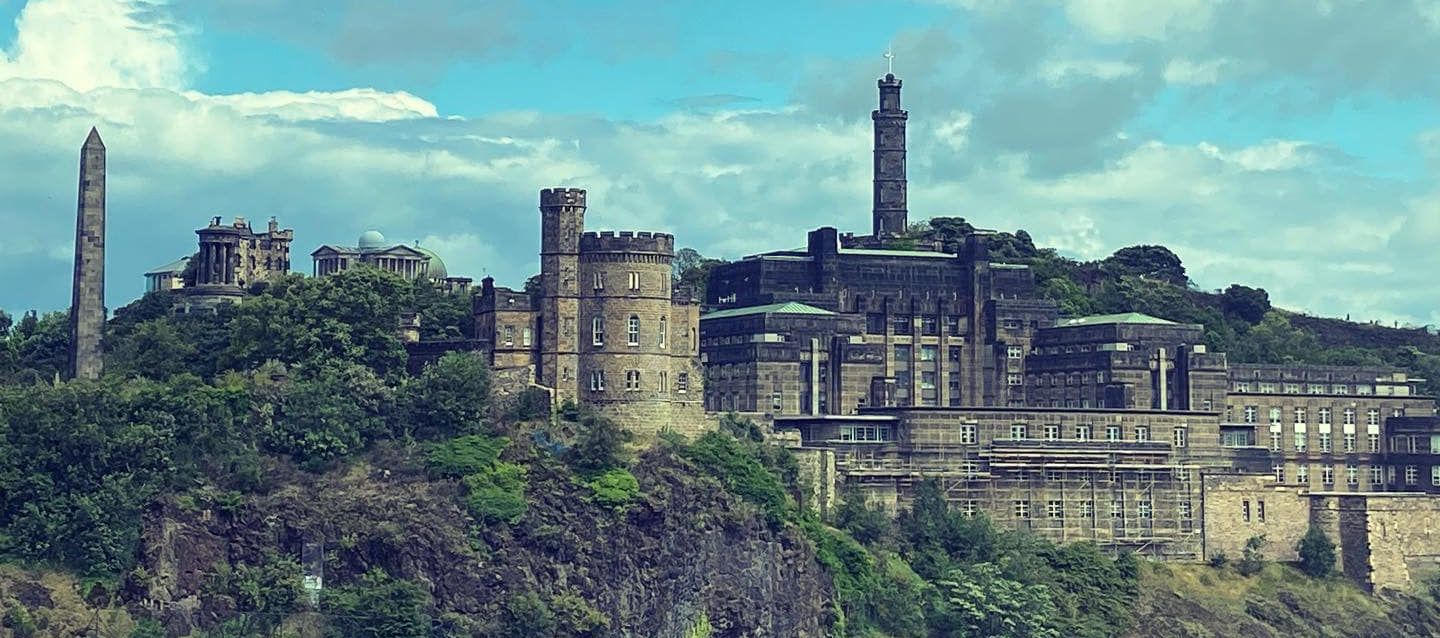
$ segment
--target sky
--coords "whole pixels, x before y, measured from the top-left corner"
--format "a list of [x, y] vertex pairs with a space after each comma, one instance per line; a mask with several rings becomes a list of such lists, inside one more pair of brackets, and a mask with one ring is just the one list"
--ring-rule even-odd
[[1030, 231], [1037, 244], [1086, 261], [1134, 244], [1164, 244], [1179, 253], [1197, 286], [1214, 290], [1238, 282], [1266, 288], [1277, 305], [1318, 315], [1440, 326], [1440, 73], [1440, 0], [932, 0], [648, 1], [468, 0], [0, 0], [0, 309], [60, 310], [69, 304], [79, 147], [95, 125], [108, 147], [107, 305], [114, 310], [142, 294], [144, 272], [195, 251], [197, 230], [213, 216], [243, 216], [261, 227], [271, 215], [295, 231], [293, 267], [308, 273], [310, 252], [322, 244], [350, 244], [367, 229], [439, 252], [451, 272], [517, 287], [538, 268], [538, 190], [562, 186], [588, 189], [587, 229], [662, 230], [709, 256], [728, 258], [802, 245], [805, 231], [822, 226], [869, 232], [871, 112], [890, 47], [909, 115], [910, 219], [959, 215], [984, 228]]

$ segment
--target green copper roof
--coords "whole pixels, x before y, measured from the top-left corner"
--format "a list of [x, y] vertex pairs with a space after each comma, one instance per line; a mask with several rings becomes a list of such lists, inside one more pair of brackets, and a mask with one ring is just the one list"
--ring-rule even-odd
[[1127, 313], [1093, 316], [1070, 319], [1062, 319], [1057, 323], [1057, 327], [1069, 327], [1114, 324], [1140, 324], [1163, 325], [1176, 325], [1175, 322], [1162, 319], [1141, 313]]
[[798, 302], [783, 302], [772, 304], [719, 310], [703, 315], [702, 320], [727, 318], [760, 314], [834, 315], [833, 312]]
[[191, 258], [185, 257], [178, 260], [157, 268], [151, 270], [145, 273], [145, 275], [176, 274], [183, 272]]

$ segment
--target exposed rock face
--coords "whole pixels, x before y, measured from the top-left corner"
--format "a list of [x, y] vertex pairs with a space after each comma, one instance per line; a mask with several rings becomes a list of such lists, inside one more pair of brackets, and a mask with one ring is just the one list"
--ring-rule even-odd
[[830, 585], [804, 538], [792, 530], [775, 529], [713, 483], [676, 468], [675, 461], [656, 454], [646, 458], [635, 472], [641, 484], [643, 499], [619, 514], [586, 501], [589, 490], [548, 462], [532, 462], [527, 491], [529, 510], [518, 524], [479, 529], [462, 507], [458, 483], [428, 480], [412, 471], [356, 470], [345, 476], [320, 476], [305, 484], [293, 481], [267, 495], [254, 497], [229, 514], [214, 508], [168, 505], [149, 516], [141, 562], [151, 578], [145, 597], [151, 606], [166, 606], [165, 624], [175, 634], [210, 625], [233, 613], [233, 600], [202, 591], [219, 564], [260, 564], [269, 550], [299, 558], [306, 540], [326, 539], [325, 585], [341, 584], [376, 566], [429, 588], [438, 615], [451, 612], [480, 625], [502, 617], [507, 602], [520, 593], [579, 596], [609, 619], [609, 636], [683, 636], [704, 613], [717, 636], [822, 636]]

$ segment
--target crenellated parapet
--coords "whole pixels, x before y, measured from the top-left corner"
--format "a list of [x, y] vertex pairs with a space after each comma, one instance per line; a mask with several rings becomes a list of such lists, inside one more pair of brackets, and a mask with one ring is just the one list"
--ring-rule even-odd
[[586, 207], [586, 193], [585, 189], [559, 187], [561, 188], [549, 188], [541, 190], [540, 199], [540, 208], [546, 208], [569, 206]]
[[[599, 232], [586, 232], [581, 236], [580, 249], [583, 257], [610, 255], [623, 255], [646, 256], [657, 261], [668, 263], [674, 254], [674, 238], [672, 234], [643, 231], [635, 232], [629, 231], [603, 231]], [[600, 260], [607, 259], [600, 256]]]

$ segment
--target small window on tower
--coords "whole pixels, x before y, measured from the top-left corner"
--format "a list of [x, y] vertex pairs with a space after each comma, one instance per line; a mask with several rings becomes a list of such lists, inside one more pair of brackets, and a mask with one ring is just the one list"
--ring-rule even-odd
[[638, 291], [640, 288], [640, 273], [632, 271], [628, 273], [629, 285], [629, 289], [632, 291]]

